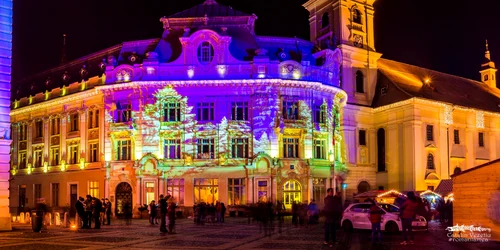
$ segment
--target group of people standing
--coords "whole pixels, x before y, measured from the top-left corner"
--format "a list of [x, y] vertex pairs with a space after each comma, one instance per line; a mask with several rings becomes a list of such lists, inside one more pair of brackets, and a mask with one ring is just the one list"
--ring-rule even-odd
[[94, 229], [100, 229], [101, 223], [105, 225], [110, 225], [111, 217], [112, 205], [108, 198], [102, 198], [100, 201], [98, 198], [87, 195], [85, 200], [81, 195], [75, 205], [77, 213], [80, 219], [81, 226], [80, 229], [90, 229], [92, 221], [94, 221]]
[[[168, 196], [160, 195], [158, 203], [151, 201], [148, 207], [149, 213], [149, 221], [151, 225], [158, 225], [158, 221], [160, 221], [160, 232], [164, 233], [175, 234], [175, 230], [176, 210], [177, 204], [173, 201], [172, 197], [169, 193]], [[168, 220], [168, 231], [166, 226], [167, 224], [167, 218]]]
[[224, 203], [218, 201], [214, 204], [207, 204], [204, 202], [202, 202], [193, 206], [194, 216], [194, 222], [199, 225], [203, 225], [207, 222], [212, 223], [216, 223], [214, 222], [220, 223], [224, 222], [225, 215], [226, 211], [226, 207]]

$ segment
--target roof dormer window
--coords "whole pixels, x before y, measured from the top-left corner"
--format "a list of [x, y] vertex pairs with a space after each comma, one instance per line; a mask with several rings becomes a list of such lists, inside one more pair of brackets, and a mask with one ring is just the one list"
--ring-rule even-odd
[[203, 65], [207, 65], [212, 62], [214, 55], [214, 49], [212, 45], [209, 42], [205, 41], [203, 42], [202, 42], [198, 48], [198, 58], [199, 62]]

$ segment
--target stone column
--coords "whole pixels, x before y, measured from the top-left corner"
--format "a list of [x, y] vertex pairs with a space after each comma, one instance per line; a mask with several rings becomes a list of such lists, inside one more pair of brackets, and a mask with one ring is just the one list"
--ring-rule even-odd
[[80, 155], [82, 151], [85, 152], [83, 156], [81, 154], [79, 159], [83, 158], [86, 163], [88, 158], [87, 141], [87, 127], [88, 129], [87, 120], [87, 115], [88, 109], [85, 109], [78, 112], [79, 114], [79, 120], [80, 140]]
[[0, 73], [0, 231], [7, 230], [12, 230], [11, 224], [11, 220], [9, 212], [9, 205], [10, 153], [10, 146], [12, 142], [10, 136], [10, 102], [11, 76], [10, 72], [12, 51], [12, 11], [13, 0], [0, 0], [0, 14], [3, 18], [0, 27], [2, 34], [0, 37], [0, 41], [2, 44], [2, 48], [0, 48], [0, 59], [3, 69]]
[[[399, 146], [399, 141], [398, 124], [391, 124], [385, 128], [385, 148], [386, 166], [388, 187], [389, 191], [391, 189], [401, 190], [400, 184], [399, 167], [398, 169], [399, 159], [399, 151], [400, 153]], [[395, 119], [395, 113], [393, 119], [391, 114], [389, 114], [389, 120]]]

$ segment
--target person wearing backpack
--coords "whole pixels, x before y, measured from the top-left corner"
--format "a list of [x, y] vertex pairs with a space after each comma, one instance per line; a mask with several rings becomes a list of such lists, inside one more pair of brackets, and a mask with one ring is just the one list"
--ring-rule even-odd
[[[402, 220], [403, 236], [403, 242], [401, 242], [401, 245], [414, 244], [413, 239], [412, 225], [412, 221], [416, 218], [416, 215], [418, 204], [417, 200], [414, 193], [410, 191], [407, 195], [408, 199], [405, 201], [401, 207], [401, 210], [400, 215]], [[408, 242], [407, 239], [407, 235], [408, 233], [410, 239]]]

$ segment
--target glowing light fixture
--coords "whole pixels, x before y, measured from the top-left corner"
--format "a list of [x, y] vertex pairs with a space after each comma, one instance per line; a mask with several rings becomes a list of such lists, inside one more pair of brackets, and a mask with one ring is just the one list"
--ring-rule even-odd
[[218, 65], [217, 68], [218, 73], [220, 77], [224, 77], [226, 73], [227, 69], [228, 68], [224, 65]]
[[47, 89], [44, 95], [45, 95], [45, 100], [48, 100], [50, 96], [50, 93]]
[[67, 93], [67, 91], [66, 86], [63, 86], [61, 92], [61, 96], [65, 96]]
[[61, 167], [61, 171], [63, 171], [63, 173], [66, 169], [66, 164], [65, 160], [62, 160], [60, 164], [62, 165], [60, 165]]
[[187, 71], [187, 74], [189, 78], [192, 78], [194, 75], [194, 69], [193, 68], [189, 68]]
[[27, 172], [27, 174], [31, 174], [32, 172], [32, 164], [30, 163], [28, 163]]
[[301, 77], [301, 73], [297, 70], [296, 69], [293, 73], [293, 78], [296, 79], [300, 79]]
[[83, 170], [85, 169], [85, 159], [84, 158], [80, 158], [80, 169]]
[[399, 196], [402, 196], [406, 197], [406, 195], [399, 192], [395, 190], [390, 190], [386, 192], [378, 195], [377, 197], [379, 198], [390, 194], [395, 194]]
[[43, 172], [46, 173], [48, 172], [48, 162], [44, 162], [43, 165]]
[[12, 168], [11, 173], [12, 175], [16, 175], [17, 173], [17, 167], [15, 164]]
[[427, 78], [423, 81], [427, 84], [431, 82], [430, 78]]
[[155, 73], [155, 68], [151, 67], [147, 67], [146, 70], [148, 75], [154, 75]]

